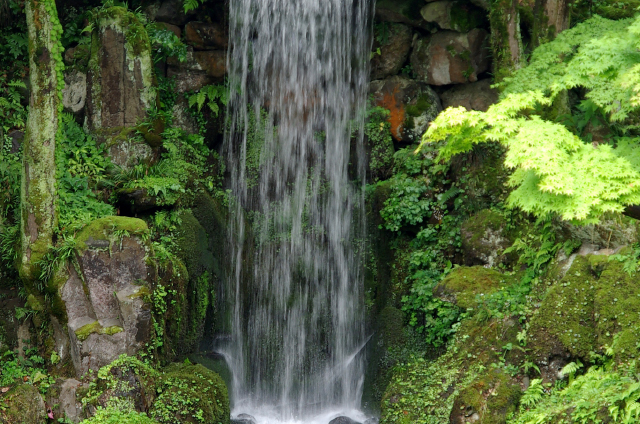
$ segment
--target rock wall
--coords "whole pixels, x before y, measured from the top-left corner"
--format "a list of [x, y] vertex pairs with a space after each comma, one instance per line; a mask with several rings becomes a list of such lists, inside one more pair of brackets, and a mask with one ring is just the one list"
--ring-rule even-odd
[[371, 92], [376, 104], [392, 111], [389, 120], [395, 142], [410, 143], [418, 142], [430, 123], [444, 107], [462, 106], [475, 110], [484, 110], [497, 99], [497, 92], [490, 87], [490, 38], [487, 12], [474, 4], [464, 1], [440, 1], [424, 3], [412, 1], [390, 2], [377, 2], [374, 40], [371, 63]]

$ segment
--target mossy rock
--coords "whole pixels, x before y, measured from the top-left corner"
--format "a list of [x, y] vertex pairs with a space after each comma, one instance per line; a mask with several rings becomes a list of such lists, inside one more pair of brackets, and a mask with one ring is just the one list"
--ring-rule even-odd
[[381, 340], [384, 346], [387, 348], [399, 347], [405, 343], [406, 339], [404, 332], [404, 313], [395, 307], [388, 306], [382, 310], [378, 319], [379, 323]]
[[555, 356], [569, 356], [581, 358], [588, 358], [589, 352], [593, 351], [596, 345], [594, 314], [594, 299], [597, 282], [596, 276], [592, 274], [589, 261], [586, 257], [578, 256], [564, 277], [549, 289], [539, 309], [532, 319], [529, 332], [532, 349], [535, 358], [542, 363]]
[[147, 410], [156, 397], [156, 381], [159, 376], [158, 372], [136, 358], [125, 355], [121, 356], [110, 364], [101, 368], [98, 373], [96, 381], [84, 398], [82, 402], [96, 407], [107, 408], [115, 404], [127, 404], [134, 410], [141, 412]]
[[48, 423], [45, 403], [37, 388], [29, 384], [21, 384], [14, 387], [4, 394], [0, 394], [0, 423], [7, 424], [35, 424]]
[[83, 251], [89, 248], [97, 248], [105, 249], [109, 247], [111, 240], [116, 232], [123, 234], [127, 233], [131, 236], [142, 236], [148, 232], [147, 224], [143, 220], [135, 218], [118, 216], [111, 216], [94, 220], [81, 230], [76, 239], [76, 245], [79, 251]]
[[465, 309], [470, 308], [475, 308], [478, 304], [478, 297], [486, 296], [502, 288], [509, 286], [515, 282], [512, 276], [505, 275], [497, 271], [480, 266], [468, 267], [463, 266], [455, 269], [448, 274], [443, 281], [438, 284], [434, 290], [434, 295], [446, 301], [453, 303], [458, 306]]
[[[517, 334], [523, 329], [516, 318], [482, 320], [471, 318], [462, 321], [454, 340], [445, 353], [434, 361], [428, 361], [422, 358], [408, 358], [405, 363], [398, 364], [383, 397], [382, 404], [381, 423], [388, 424], [392, 423], [403, 424], [430, 422], [437, 423], [449, 423], [460, 388], [470, 387], [478, 377], [480, 370], [489, 368], [491, 364], [504, 359], [506, 364], [520, 364], [525, 355], [516, 348], [504, 353], [503, 346], [508, 344], [517, 345]], [[497, 387], [499, 379], [493, 377], [489, 381]], [[503, 398], [494, 406], [502, 408]], [[510, 391], [505, 393], [507, 398], [513, 398]]]
[[597, 283], [594, 302], [594, 317], [596, 324], [595, 334], [596, 338], [596, 348], [601, 351], [606, 346], [613, 348], [615, 361], [619, 363], [628, 360], [640, 359], [640, 352], [638, 346], [638, 340], [640, 340], [640, 287], [638, 283], [638, 273], [630, 275], [624, 270], [624, 263], [617, 260], [608, 260], [604, 264], [605, 256], [588, 256], [592, 270], [599, 271], [598, 265], [602, 266]]
[[493, 370], [481, 375], [468, 385], [461, 389], [453, 404], [449, 422], [453, 424], [462, 424], [470, 422], [477, 422], [489, 424], [505, 424], [509, 415], [515, 413], [522, 391], [518, 383], [500, 370]]
[[[555, 356], [565, 356], [589, 360], [591, 352], [604, 352], [607, 347], [613, 348], [614, 358], [617, 363], [638, 358], [640, 354], [636, 341], [640, 336], [640, 288], [637, 283], [637, 274], [629, 275], [624, 268], [624, 263], [605, 255], [577, 256], [564, 277], [550, 287], [538, 311], [531, 321], [530, 335], [535, 356], [539, 361]], [[620, 253], [624, 257], [625, 249]]]
[[514, 255], [504, 255], [502, 252], [513, 244], [515, 237], [515, 231], [508, 231], [506, 218], [502, 213], [489, 209], [485, 209], [470, 217], [464, 222], [461, 227], [462, 244], [465, 264], [470, 265], [486, 265], [490, 267], [495, 267], [502, 264], [513, 263], [517, 257]]
[[183, 423], [215, 423], [228, 424], [230, 420], [230, 410], [227, 387], [221, 377], [214, 372], [207, 369], [201, 365], [183, 364], [173, 364], [165, 369], [158, 382], [158, 396], [148, 414], [160, 423], [164, 424]]
[[181, 223], [176, 229], [177, 236], [176, 243], [178, 247], [177, 255], [183, 262], [186, 266], [190, 279], [197, 278], [210, 268], [210, 265], [213, 261], [212, 253], [209, 249], [209, 242], [206, 231], [195, 217], [191, 211], [185, 211], [180, 215]]

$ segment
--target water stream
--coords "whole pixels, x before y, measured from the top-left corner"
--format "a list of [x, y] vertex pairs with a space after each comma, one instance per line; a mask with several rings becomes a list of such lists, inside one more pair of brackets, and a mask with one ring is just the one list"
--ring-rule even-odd
[[230, 341], [216, 348], [225, 356], [233, 375], [232, 394], [233, 414], [250, 413], [261, 423], [326, 423], [339, 414], [363, 421], [360, 409], [364, 371], [363, 347], [365, 343], [361, 258], [364, 232], [364, 170], [362, 142], [371, 42], [371, 17], [374, 0], [230, 0], [230, 48], [228, 60], [231, 95], [228, 107], [229, 125], [225, 140], [232, 192], [229, 249], [234, 264], [222, 296], [229, 320]]

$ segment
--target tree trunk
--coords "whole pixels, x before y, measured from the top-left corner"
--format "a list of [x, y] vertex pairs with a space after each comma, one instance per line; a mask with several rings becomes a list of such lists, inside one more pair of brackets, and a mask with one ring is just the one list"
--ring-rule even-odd
[[492, 42], [493, 62], [493, 68], [494, 78], [496, 82], [501, 81], [502, 79], [521, 67], [524, 63], [522, 39], [520, 29], [520, 14], [518, 8], [518, 0], [500, 0], [492, 2], [490, 13], [491, 38]]
[[24, 140], [21, 194], [21, 276], [26, 281], [34, 281], [37, 277], [35, 263], [42, 258], [52, 243], [53, 232], [56, 224], [55, 197], [55, 139], [58, 128], [59, 98], [59, 81], [62, 71], [60, 45], [58, 41], [61, 31], [54, 0], [27, 0], [25, 6], [28, 30], [30, 79], [31, 86], [29, 104], [29, 112]]
[[536, 0], [533, 12], [534, 16], [533, 31], [532, 38], [533, 48], [552, 40], [561, 32], [569, 28], [570, 20], [571, 0]]

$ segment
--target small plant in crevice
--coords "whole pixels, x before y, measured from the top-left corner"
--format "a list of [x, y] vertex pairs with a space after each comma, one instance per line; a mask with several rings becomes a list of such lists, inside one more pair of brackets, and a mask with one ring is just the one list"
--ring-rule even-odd
[[384, 180], [390, 177], [393, 165], [393, 159], [394, 151], [393, 140], [390, 129], [392, 125], [387, 121], [391, 111], [381, 107], [371, 107], [367, 109], [367, 120], [365, 126], [365, 136], [370, 149], [369, 168], [371, 173], [370, 178], [371, 182], [375, 182], [380, 180]]
[[75, 122], [75, 118], [69, 114], [61, 114], [61, 136], [57, 141], [55, 157], [58, 199], [58, 231], [62, 233], [75, 231], [91, 220], [115, 214], [115, 209], [99, 197], [99, 189], [108, 187], [112, 183], [110, 172], [113, 166], [106, 154], [106, 147], [98, 144], [92, 136], [85, 133], [83, 129]]

